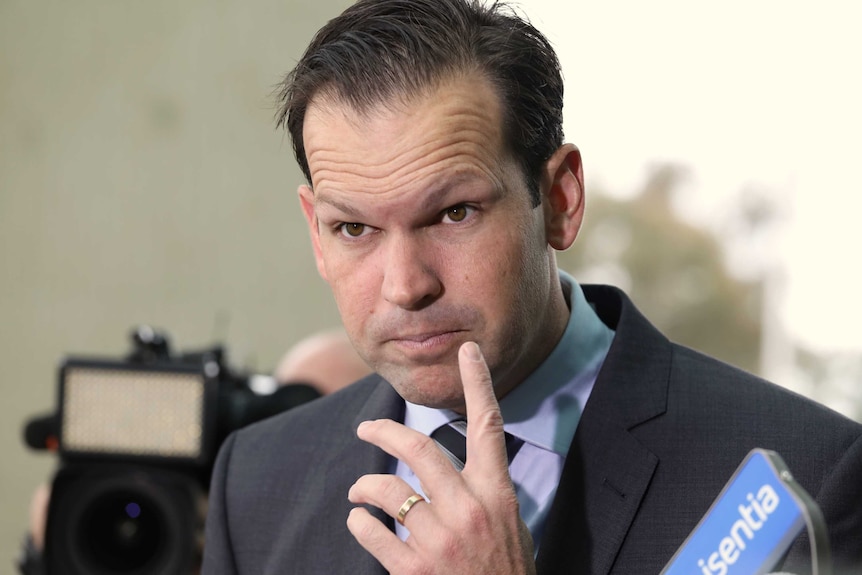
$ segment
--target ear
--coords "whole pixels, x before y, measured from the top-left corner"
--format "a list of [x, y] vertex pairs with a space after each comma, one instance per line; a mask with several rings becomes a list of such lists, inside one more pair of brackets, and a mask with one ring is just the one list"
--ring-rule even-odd
[[302, 210], [309, 227], [313, 250], [318, 271], [321, 277], [326, 281], [328, 281], [324, 262], [322, 254], [319, 223], [315, 213], [314, 204], [314, 191], [307, 185], [301, 185], [298, 189], [298, 193]]
[[550, 246], [559, 251], [567, 250], [574, 242], [583, 222], [584, 206], [584, 198], [583, 169], [580, 152], [574, 144], [565, 144], [556, 151], [546, 164], [546, 182], [550, 182], [547, 188], [543, 202], [547, 240]]

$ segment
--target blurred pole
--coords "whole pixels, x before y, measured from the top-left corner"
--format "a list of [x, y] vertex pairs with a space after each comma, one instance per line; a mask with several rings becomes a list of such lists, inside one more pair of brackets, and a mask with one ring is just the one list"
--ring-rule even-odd
[[[811, 389], [799, 389], [804, 386], [797, 374], [796, 365], [796, 350], [783, 319], [787, 294], [787, 272], [783, 263], [774, 248], [776, 242], [771, 238], [767, 238], [766, 244], [772, 246], [766, 250], [772, 253], [771, 257], [767, 254], [761, 277], [761, 290], [762, 294], [761, 319], [760, 373], [767, 379], [806, 395], [810, 393]], [[768, 225], [767, 236], [773, 236], [776, 226]]]
[[760, 282], [761, 294], [761, 305], [760, 376], [800, 393], [810, 396], [811, 388], [799, 377], [795, 344], [788, 330], [785, 319], [788, 290], [788, 276], [787, 265], [781, 249], [782, 235], [790, 207], [787, 202], [792, 202], [792, 184], [780, 193], [759, 189], [745, 190], [742, 195], [741, 216], [745, 226], [746, 233], [744, 253]]

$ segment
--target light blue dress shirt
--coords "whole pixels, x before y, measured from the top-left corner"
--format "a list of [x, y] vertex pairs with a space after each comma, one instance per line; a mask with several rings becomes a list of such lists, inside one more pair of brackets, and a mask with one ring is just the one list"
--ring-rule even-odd
[[[586, 300], [581, 288], [570, 275], [560, 271], [560, 279], [571, 311], [565, 332], [548, 358], [524, 381], [500, 401], [505, 430], [525, 442], [510, 465], [510, 472], [519, 502], [521, 515], [532, 534], [537, 551], [546, 519], [555, 494], [566, 455], [575, 433], [581, 413], [589, 397], [614, 336], [614, 331], [604, 325]], [[428, 436], [438, 427], [461, 417], [453, 411], [430, 408], [407, 402], [404, 424]], [[406, 464], [398, 460], [394, 473], [413, 487], [417, 493], [423, 494], [418, 478]], [[410, 531], [396, 523], [396, 532], [403, 541]]]

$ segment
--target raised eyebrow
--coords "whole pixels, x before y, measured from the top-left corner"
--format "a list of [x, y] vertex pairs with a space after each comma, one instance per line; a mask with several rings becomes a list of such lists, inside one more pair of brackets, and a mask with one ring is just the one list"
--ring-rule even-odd
[[[421, 203], [422, 211], [437, 208], [441, 202], [441, 198], [447, 198], [452, 191], [459, 186], [482, 180], [474, 174], [470, 173], [460, 173], [443, 181], [438, 185], [434, 186], [425, 197]], [[458, 201], [451, 205], [457, 205], [466, 202]], [[444, 209], [450, 207], [448, 204]]]
[[317, 194], [316, 203], [329, 205], [335, 208], [350, 218], [354, 218], [358, 220], [362, 218], [362, 213], [352, 206], [336, 199], [328, 197], [322, 194]]

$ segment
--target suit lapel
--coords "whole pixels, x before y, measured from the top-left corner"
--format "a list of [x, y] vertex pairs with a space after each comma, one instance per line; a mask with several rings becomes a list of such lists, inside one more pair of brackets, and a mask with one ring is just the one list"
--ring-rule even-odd
[[631, 433], [633, 428], [665, 411], [671, 352], [669, 342], [646, 321], [622, 293], [612, 288], [584, 286], [585, 293], [604, 322], [616, 330], [616, 336], [585, 408], [566, 461], [557, 494], [549, 514], [537, 561], [538, 571], [541, 575], [572, 573], [606, 574], [610, 572], [658, 464], [657, 456], [641, 445]]
[[[368, 401], [358, 410], [357, 415], [353, 422], [354, 431], [361, 422], [376, 419], [391, 419], [399, 422], [403, 422], [405, 406], [403, 399], [399, 396], [388, 382], [380, 378], [380, 382], [369, 396]], [[358, 442], [371, 452], [358, 453], [356, 449], [353, 455], [344, 454], [345, 458], [352, 457], [359, 463], [368, 468], [362, 473], [390, 473], [394, 472], [395, 459], [379, 448], [361, 441]], [[377, 507], [368, 507], [369, 511], [386, 525], [394, 532], [394, 519]]]
[[[388, 473], [392, 471], [393, 458], [377, 447], [359, 440], [355, 435], [355, 429], [362, 421], [387, 418], [399, 421], [403, 420], [404, 402], [387, 382], [378, 377], [379, 381], [368, 396], [366, 401], [359, 406], [352, 424], [351, 433], [345, 439], [332, 460], [334, 468], [327, 478], [327, 493], [339, 494], [335, 505], [341, 506], [346, 505], [346, 509], [332, 510], [346, 518], [346, 513], [353, 505], [346, 501], [346, 490], [360, 475], [378, 473]], [[348, 530], [339, 530], [342, 540], [330, 540], [331, 548], [339, 551], [331, 555], [333, 563], [331, 573], [349, 573], [365, 575], [385, 575], [386, 571], [372, 555], [360, 547]], [[394, 520], [377, 507], [367, 506], [369, 512], [394, 531]]]

